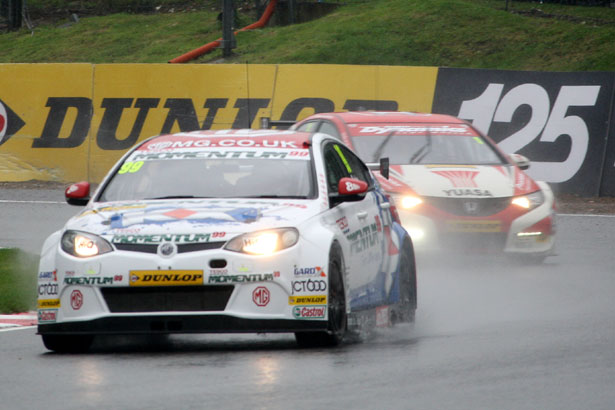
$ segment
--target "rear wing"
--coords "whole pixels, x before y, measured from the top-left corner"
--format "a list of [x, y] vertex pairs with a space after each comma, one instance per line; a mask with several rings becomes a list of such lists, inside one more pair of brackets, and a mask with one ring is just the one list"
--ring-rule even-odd
[[375, 171], [379, 171], [379, 172], [385, 179], [389, 179], [389, 174], [390, 162], [388, 157], [384, 157], [386, 158], [380, 158], [380, 162], [378, 163], [370, 163], [366, 164], [370, 170]]
[[273, 120], [272, 121], [270, 117], [261, 117], [260, 120], [260, 128], [263, 129], [270, 129], [275, 126], [279, 129], [287, 129], [291, 126], [295, 124], [297, 121], [293, 120]]

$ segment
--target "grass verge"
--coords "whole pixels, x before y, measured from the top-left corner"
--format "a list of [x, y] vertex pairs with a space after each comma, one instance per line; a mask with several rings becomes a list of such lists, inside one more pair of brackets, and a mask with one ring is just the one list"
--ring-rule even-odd
[[[287, 26], [270, 26], [265, 29], [239, 33], [233, 58], [222, 59], [219, 49], [192, 62], [199, 63], [338, 64], [424, 66], [549, 71], [615, 71], [615, 8], [576, 6], [495, 0], [371, 0], [347, 2], [328, 15], [313, 21]], [[221, 25], [218, 19], [219, 8], [211, 5], [207, 7], [183, 7], [172, 12], [157, 12], [141, 14], [121, 13], [83, 18], [77, 23], [46, 23], [29, 30], [0, 34], [0, 63], [49, 63], [53, 62], [126, 63], [163, 63], [221, 37]], [[243, 25], [254, 21], [254, 10], [238, 10]]]
[[35, 308], [37, 295], [36, 286], [37, 280], [38, 256], [23, 251], [18, 249], [0, 249], [0, 313], [11, 313], [28, 311]]

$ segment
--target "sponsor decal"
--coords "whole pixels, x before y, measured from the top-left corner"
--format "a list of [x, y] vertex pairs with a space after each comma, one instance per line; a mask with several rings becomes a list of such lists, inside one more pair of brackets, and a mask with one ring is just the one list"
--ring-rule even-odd
[[133, 204], [131, 205], [118, 206], [108, 207], [103, 207], [85, 211], [78, 216], [81, 217], [102, 212], [115, 212], [128, 210], [135, 209], [142, 209], [148, 206], [144, 204]]
[[[114, 235], [111, 241], [114, 243], [123, 244], [162, 244], [160, 243], [170, 242], [178, 244], [199, 243], [206, 243], [210, 241], [211, 235], [210, 233], [204, 234], [192, 233], [194, 234], [169, 234], [147, 235]], [[174, 214], [166, 213], [170, 216], [178, 218], [182, 216]]]
[[59, 285], [56, 283], [43, 283], [38, 286], [38, 295], [41, 296], [53, 296], [58, 295], [59, 289]]
[[37, 305], [38, 309], [53, 308], [61, 308], [60, 299], [40, 299], [42, 300], [38, 300]]
[[171, 270], [167, 271], [155, 270], [135, 270], [130, 272], [129, 286], [158, 286], [181, 285], [203, 285], [203, 270]]
[[346, 185], [346, 189], [349, 193], [350, 192], [356, 191], [360, 189], [360, 187], [359, 185], [349, 181], [347, 181], [345, 185]]
[[156, 153], [142, 153], [136, 152], [130, 159], [138, 161], [161, 160], [190, 159], [220, 159], [218, 158], [228, 159], [309, 159], [306, 157], [290, 156], [288, 151], [278, 151], [244, 150], [230, 149], [222, 150], [216, 151], [195, 151], [186, 152], [180, 151]]
[[469, 221], [459, 220], [450, 220], [446, 222], [448, 232], [501, 232], [502, 230], [500, 221], [482, 220], [473, 220]]
[[433, 134], [435, 133], [445, 135], [475, 135], [467, 127], [459, 126], [447, 126], [443, 125], [435, 126], [420, 126], [398, 125], [391, 125], [389, 126], [363, 126], [358, 129], [359, 135], [379, 135], [390, 134], [391, 132], [395, 132], [395, 134], [410, 135], [422, 135], [428, 132]]
[[[229, 203], [225, 203], [221, 206], [212, 200], [208, 206], [196, 206], [192, 209], [177, 207], [152, 207], [141, 210], [112, 215], [109, 220], [110, 227], [115, 230], [122, 230], [135, 225], [165, 225], [171, 223], [183, 221], [196, 225], [211, 224], [231, 224], [254, 221], [261, 217], [260, 208], [246, 207], [247, 201], [237, 202], [235, 207], [231, 207]], [[112, 238], [112, 242], [119, 243], [150, 244], [156, 244], [164, 242], [173, 242], [177, 244], [186, 243], [202, 243], [209, 242], [211, 238], [222, 238], [226, 236], [226, 232], [213, 232], [215, 233], [197, 234], [163, 235], [116, 235]], [[260, 203], [261, 207], [270, 204]]]
[[81, 291], [77, 290], [73, 290], [71, 293], [70, 298], [71, 308], [72, 306], [73, 310], [78, 310], [82, 307], [83, 303], [83, 295]]
[[326, 306], [294, 306], [292, 310], [293, 316], [298, 319], [324, 319], [326, 311]]
[[259, 286], [253, 290], [252, 295], [253, 302], [258, 306], [262, 306], [260, 307], [266, 306], [269, 302], [271, 297], [270, 292], [267, 288], [263, 286]]
[[38, 278], [39, 280], [43, 280], [47, 279], [48, 280], [57, 281], [57, 270], [52, 270], [54, 271], [39, 272]]
[[347, 218], [346, 216], [343, 217], [336, 220], [336, 223], [341, 231], [345, 234], [349, 232], [349, 227], [348, 223]]
[[313, 267], [309, 267], [297, 268], [295, 265], [294, 270], [294, 275], [297, 276], [317, 275], [322, 277], [326, 277], [326, 275], [324, 271], [320, 266]]
[[240, 262], [233, 262], [233, 267], [236, 272], [245, 273], [252, 272], [253, 268], [252, 264], [248, 263]]
[[289, 296], [289, 305], [323, 305], [327, 304], [327, 295], [318, 295], [314, 296]]
[[449, 197], [477, 196], [484, 197], [494, 197], [489, 190], [461, 188], [459, 189], [455, 189], [443, 190], [444, 193]]
[[[181, 135], [177, 136], [173, 136], [172, 140], [153, 142], [138, 150], [156, 151], [173, 150], [191, 148], [210, 148], [221, 147], [225, 148], [234, 147], [238, 147], [242, 148], [249, 147], [256, 147], [290, 149], [298, 149], [295, 141], [260, 138], [240, 139], [242, 138], [211, 138], [214, 137], [221, 137], [216, 135], [208, 135], [196, 136]], [[251, 136], [255, 137], [266, 135], [271, 135], [270, 131], [260, 133], [260, 130], [252, 130]], [[298, 153], [293, 154], [296, 156], [306, 156], [310, 153], [306, 150], [299, 155]], [[286, 135], [291, 134], [286, 131]]]
[[346, 236], [351, 246], [351, 254], [359, 253], [367, 250], [379, 244], [378, 229], [376, 223], [373, 223], [368, 226], [363, 227], [363, 228], [352, 233]]
[[234, 283], [257, 282], [270, 281], [274, 280], [274, 274], [270, 273], [263, 274], [248, 274], [226, 275], [213, 275], [208, 278], [208, 283]]
[[296, 280], [291, 282], [292, 290], [293, 294], [297, 293], [306, 292], [325, 292], [327, 289], [327, 281], [318, 279], [307, 279], [305, 280]]
[[114, 283], [114, 278], [110, 277], [64, 277], [64, 283], [68, 285], [110, 285]]
[[58, 309], [39, 309], [38, 312], [38, 322], [41, 323], [52, 322], [56, 322]]
[[467, 187], [471, 188], [478, 187], [474, 179], [478, 175], [478, 171], [457, 170], [455, 171], [451, 170], [449, 171], [430, 171], [433, 173], [446, 178], [450, 181], [455, 188], [462, 187]]

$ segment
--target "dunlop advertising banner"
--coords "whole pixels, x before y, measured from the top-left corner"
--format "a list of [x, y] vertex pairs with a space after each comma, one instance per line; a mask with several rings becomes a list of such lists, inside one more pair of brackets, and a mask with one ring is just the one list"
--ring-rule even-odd
[[429, 67], [348, 66], [334, 65], [247, 65], [85, 64], [0, 64], [0, 159], [0, 181], [23, 181], [31, 179], [68, 182], [79, 180], [100, 181], [111, 166], [134, 144], [153, 135], [201, 129], [258, 128], [258, 118], [265, 116], [275, 119], [299, 120], [315, 112], [366, 109], [427, 111], [431, 109], [438, 68]]
[[91, 103], [93, 91], [92, 81], [94, 65], [86, 64], [9, 64], [0, 66], [0, 181], [50, 180], [65, 181], [77, 178], [87, 179], [88, 171], [89, 142], [85, 138], [90, 130]]

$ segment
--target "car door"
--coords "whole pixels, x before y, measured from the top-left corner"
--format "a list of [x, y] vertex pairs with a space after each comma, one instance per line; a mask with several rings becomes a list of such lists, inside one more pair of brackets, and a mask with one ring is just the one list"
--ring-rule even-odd
[[344, 251], [345, 262], [349, 272], [348, 283], [351, 295], [357, 294], [370, 288], [372, 284], [382, 270], [385, 254], [384, 249], [385, 245], [382, 226], [379, 213], [378, 198], [374, 190], [373, 181], [368, 169], [358, 157], [343, 145], [335, 142], [328, 142], [323, 148], [323, 152], [326, 171], [327, 185], [330, 194], [337, 194], [339, 180], [344, 177], [354, 178], [366, 182], [370, 188], [362, 201], [343, 202], [333, 206], [331, 210], [339, 226], [344, 226], [342, 247]]

